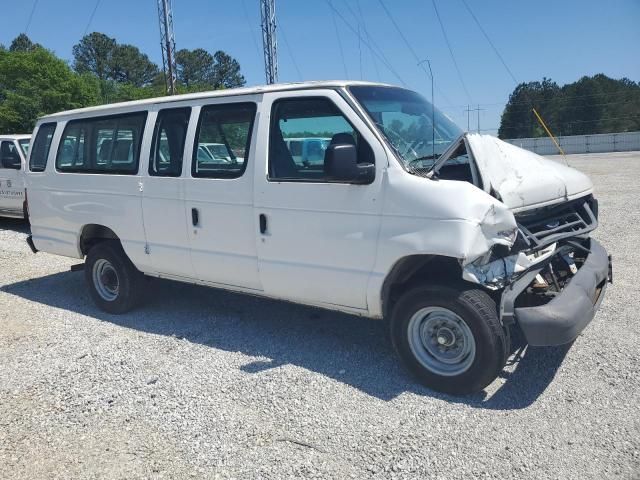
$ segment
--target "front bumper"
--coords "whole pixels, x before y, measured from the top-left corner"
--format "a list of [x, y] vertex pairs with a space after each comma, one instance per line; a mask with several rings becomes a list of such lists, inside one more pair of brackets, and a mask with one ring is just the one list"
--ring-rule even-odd
[[530, 307], [515, 307], [516, 298], [523, 292], [541, 270], [539, 269], [530, 271], [504, 290], [501, 305], [501, 317], [504, 323], [517, 321], [528, 343], [533, 346], [553, 346], [565, 344], [574, 340], [592, 320], [603, 298], [606, 287], [612, 276], [611, 259], [602, 245], [593, 239], [590, 239], [590, 251], [583, 265], [568, 283], [562, 292], [545, 305]]

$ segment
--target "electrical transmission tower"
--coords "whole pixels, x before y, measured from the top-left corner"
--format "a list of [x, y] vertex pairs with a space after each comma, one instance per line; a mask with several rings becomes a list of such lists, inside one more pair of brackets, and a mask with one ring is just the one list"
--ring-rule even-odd
[[277, 83], [278, 79], [277, 47], [276, 28], [275, 0], [260, 0], [261, 14], [261, 25], [262, 31], [266, 82], [269, 84]]
[[176, 93], [177, 71], [175, 56], [175, 39], [173, 29], [172, 9], [171, 0], [157, 0], [160, 29], [161, 45], [163, 64], [163, 70], [165, 78], [167, 94], [173, 95]]

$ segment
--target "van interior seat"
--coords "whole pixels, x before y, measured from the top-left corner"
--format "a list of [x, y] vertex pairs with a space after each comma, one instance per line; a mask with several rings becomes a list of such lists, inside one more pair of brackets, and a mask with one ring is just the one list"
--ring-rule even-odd
[[270, 160], [269, 164], [270, 168], [270, 176], [274, 178], [289, 178], [296, 177], [298, 173], [298, 169], [284, 139], [280, 128], [272, 128], [270, 136]]

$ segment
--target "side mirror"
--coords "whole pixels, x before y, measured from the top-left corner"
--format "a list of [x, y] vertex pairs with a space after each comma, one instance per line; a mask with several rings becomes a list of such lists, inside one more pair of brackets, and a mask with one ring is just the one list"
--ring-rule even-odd
[[324, 168], [325, 172], [331, 180], [346, 182], [356, 184], [367, 184], [372, 183], [375, 177], [375, 165], [370, 163], [358, 163], [358, 159], [356, 147], [350, 144], [335, 144], [328, 147], [325, 153], [325, 159]]

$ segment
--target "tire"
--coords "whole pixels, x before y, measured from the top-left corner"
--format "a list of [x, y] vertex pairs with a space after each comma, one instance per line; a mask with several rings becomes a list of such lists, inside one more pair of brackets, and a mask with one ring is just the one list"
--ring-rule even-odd
[[118, 314], [126, 313], [138, 305], [142, 296], [142, 288], [143, 274], [136, 269], [118, 242], [111, 240], [107, 240], [94, 245], [89, 251], [86, 258], [84, 272], [92, 299], [99, 308], [107, 313]]
[[452, 394], [466, 394], [480, 391], [493, 382], [504, 366], [509, 352], [509, 333], [501, 326], [494, 300], [482, 290], [463, 287], [459, 288], [439, 286], [419, 286], [401, 296], [393, 308], [390, 321], [392, 342], [403, 363], [418, 379], [422, 384], [434, 390]]

